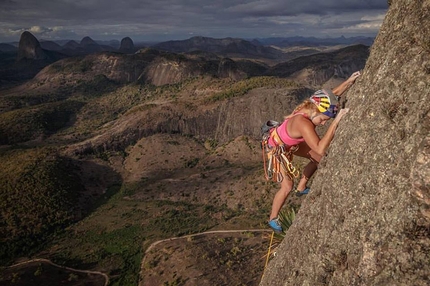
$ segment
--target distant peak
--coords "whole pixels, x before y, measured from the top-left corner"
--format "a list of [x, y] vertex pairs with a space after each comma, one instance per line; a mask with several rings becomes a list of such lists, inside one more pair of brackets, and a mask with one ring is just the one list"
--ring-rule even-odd
[[28, 59], [46, 59], [48, 55], [46, 55], [41, 47], [40, 43], [36, 38], [34, 35], [27, 31], [26, 31], [21, 34], [21, 35], [19, 43], [17, 60], [20, 60], [25, 58]]
[[97, 44], [94, 40], [87, 36], [85, 37], [81, 40], [80, 45], [84, 46], [91, 45], [97, 45]]
[[131, 38], [130, 37], [126, 37], [121, 40], [120, 51], [126, 53], [131, 53], [135, 52], [135, 47], [133, 42]]

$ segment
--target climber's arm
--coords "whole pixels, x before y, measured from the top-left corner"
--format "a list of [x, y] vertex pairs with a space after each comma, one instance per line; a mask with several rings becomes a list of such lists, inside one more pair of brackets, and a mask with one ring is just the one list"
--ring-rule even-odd
[[353, 85], [356, 79], [361, 75], [360, 71], [356, 71], [345, 81], [342, 83], [337, 87], [332, 90], [333, 94], [334, 94], [337, 96], [341, 96], [349, 87]]
[[334, 137], [337, 127], [341, 119], [350, 109], [341, 109], [336, 117], [330, 125], [328, 129], [322, 138], [319, 138], [315, 131], [315, 128], [311, 121], [304, 119], [299, 119], [303, 122], [298, 126], [299, 131], [307, 144], [313, 151], [322, 156], [324, 156], [326, 151]]

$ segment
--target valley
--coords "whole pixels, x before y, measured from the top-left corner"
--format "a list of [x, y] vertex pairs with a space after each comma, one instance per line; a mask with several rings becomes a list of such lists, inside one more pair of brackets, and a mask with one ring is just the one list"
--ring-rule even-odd
[[[255, 234], [252, 230], [266, 229], [266, 222], [276, 184], [264, 180], [259, 139], [261, 123], [269, 119], [280, 119], [318, 86], [333, 86], [353, 69], [364, 65], [367, 47], [357, 46], [321, 56], [320, 63], [310, 56], [308, 63], [303, 59], [296, 65], [270, 67], [220, 58], [205, 58], [147, 49], [132, 55], [103, 52], [60, 60], [46, 66], [33, 78], [17, 86], [0, 90], [0, 168], [2, 215], [5, 220], [1, 232], [11, 234], [2, 238], [1, 256], [3, 265], [9, 265], [18, 259], [44, 258], [68, 267], [102, 272], [109, 276], [111, 285], [150, 285], [148, 281], [157, 281], [162, 285], [194, 284], [193, 279], [207, 279], [208, 286], [223, 273], [225, 281], [247, 281], [245, 285], [257, 285], [262, 275], [269, 238], [265, 232]], [[159, 245], [160, 251], [148, 253], [142, 265], [142, 259], [147, 248], [156, 241], [181, 236], [185, 238]], [[291, 196], [286, 206], [298, 209], [303, 198]], [[190, 236], [194, 234], [217, 230], [239, 232]], [[356, 60], [344, 59], [355, 53]], [[297, 160], [297, 166], [302, 167], [304, 162]], [[321, 62], [333, 66], [329, 70]]]

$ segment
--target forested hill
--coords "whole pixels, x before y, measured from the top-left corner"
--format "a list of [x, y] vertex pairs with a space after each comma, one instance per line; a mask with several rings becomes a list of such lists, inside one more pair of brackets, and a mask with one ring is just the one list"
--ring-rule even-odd
[[261, 285], [430, 285], [430, 259], [430, 131], [430, 47], [428, 39], [430, 32], [430, 0], [400, 0], [392, 1], [388, 12], [373, 46], [362, 75], [352, 89], [348, 91], [346, 106], [351, 109], [340, 124], [328, 155], [323, 161], [312, 185], [313, 189], [304, 201], [294, 223], [267, 268]]

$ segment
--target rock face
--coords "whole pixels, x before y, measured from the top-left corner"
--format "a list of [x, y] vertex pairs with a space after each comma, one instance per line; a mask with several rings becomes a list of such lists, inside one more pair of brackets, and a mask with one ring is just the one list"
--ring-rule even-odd
[[[154, 105], [144, 112], [136, 113], [121, 117], [108, 131], [96, 137], [70, 147], [70, 153], [75, 154], [93, 153], [98, 151], [111, 150], [121, 150], [132, 143], [149, 136], [160, 133], [177, 134], [191, 134], [196, 138], [203, 139], [212, 138], [223, 143], [243, 135], [255, 138], [260, 138], [261, 118], [265, 120], [274, 119], [282, 119], [294, 106], [313, 93], [311, 89], [292, 87], [288, 88], [257, 89], [250, 92], [245, 96], [236, 98], [211, 106], [201, 105], [191, 110], [189, 106], [175, 103]], [[272, 102], [274, 106], [268, 106], [267, 102]]]
[[119, 50], [120, 52], [127, 53], [134, 53], [136, 50], [133, 42], [131, 38], [127, 37], [126, 37], [121, 40], [121, 44]]
[[18, 61], [22, 59], [29, 59], [38, 60], [45, 59], [48, 57], [47, 56], [41, 47], [41, 46], [38, 40], [29, 32], [25, 31], [21, 35], [19, 43], [17, 59]]
[[373, 46], [362, 76], [347, 94], [347, 106], [351, 110], [341, 122], [328, 155], [322, 162], [312, 184], [312, 191], [305, 200], [292, 226], [288, 231], [285, 238], [276, 251], [277, 255], [270, 262], [259, 285], [429, 285], [430, 262], [430, 114], [430, 47], [427, 42], [430, 31], [430, 1], [399, 0], [392, 3]]
[[[17, 51], [16, 55], [11, 53], [3, 54], [0, 60], [0, 86], [2, 87], [13, 86], [32, 78], [46, 66], [58, 60], [66, 57], [67, 56], [57, 51], [43, 49], [40, 42], [29, 32], [25, 31], [21, 35]], [[0, 54], [3, 49], [4, 46], [0, 46]], [[7, 47], [4, 51], [8, 52]], [[14, 51], [13, 49], [9, 51]]]

